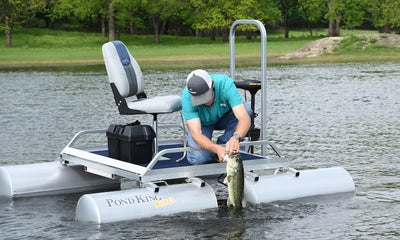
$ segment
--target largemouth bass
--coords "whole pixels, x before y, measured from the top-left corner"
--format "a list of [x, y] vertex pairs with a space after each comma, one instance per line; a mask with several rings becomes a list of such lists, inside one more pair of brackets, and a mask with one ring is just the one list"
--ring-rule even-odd
[[240, 208], [245, 207], [246, 202], [244, 194], [244, 175], [243, 164], [241, 156], [239, 153], [230, 156], [226, 155], [225, 159], [227, 162], [226, 171], [227, 169], [227, 175], [224, 181], [228, 186], [228, 191], [229, 195], [228, 200], [228, 206], [232, 205], [236, 208]]

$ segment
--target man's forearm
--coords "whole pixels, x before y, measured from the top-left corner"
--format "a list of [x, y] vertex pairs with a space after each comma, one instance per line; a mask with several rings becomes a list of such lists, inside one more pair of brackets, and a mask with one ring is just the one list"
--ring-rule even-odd
[[245, 119], [241, 120], [239, 120], [235, 131], [234, 133], [235, 133], [239, 134], [241, 138], [244, 138], [249, 130], [250, 128], [251, 123]]

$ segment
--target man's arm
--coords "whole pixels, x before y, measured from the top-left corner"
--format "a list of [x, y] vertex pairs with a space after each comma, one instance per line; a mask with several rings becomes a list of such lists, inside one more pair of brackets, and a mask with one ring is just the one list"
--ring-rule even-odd
[[209, 138], [202, 134], [201, 129], [201, 125], [200, 118], [196, 118], [187, 120], [186, 121], [189, 129], [193, 139], [200, 148], [213, 152], [217, 154], [220, 162], [224, 159], [225, 155], [225, 148], [211, 141]]
[[[251, 124], [250, 118], [245, 108], [244, 103], [242, 103], [232, 108], [232, 110], [235, 116], [238, 120], [238, 123], [236, 129], [234, 133], [235, 133], [239, 134], [242, 139], [247, 133], [250, 128]], [[235, 150], [239, 151], [239, 140], [235, 139], [236, 138], [231, 137], [225, 146], [225, 150], [228, 155], [230, 155], [235, 152], [233, 151]]]

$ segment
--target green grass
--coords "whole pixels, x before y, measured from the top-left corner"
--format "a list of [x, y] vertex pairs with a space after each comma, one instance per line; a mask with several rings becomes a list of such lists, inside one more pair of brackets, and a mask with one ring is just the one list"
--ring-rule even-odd
[[[109, 39], [98, 33], [44, 29], [31, 29], [19, 28], [12, 35], [12, 48], [6, 48], [4, 34], [0, 36], [0, 67], [58, 65], [78, 65], [103, 64], [101, 46]], [[229, 67], [229, 43], [223, 41], [219, 37], [215, 42], [207, 38], [183, 37], [164, 35], [160, 36], [161, 44], [154, 44], [154, 35], [137, 35], [121, 34], [120, 38], [128, 47], [143, 69], [173, 69], [196, 68]], [[277, 57], [282, 56], [297, 50], [310, 42], [327, 36], [327, 29], [314, 29], [312, 34], [316, 37], [311, 38], [307, 29], [301, 30], [290, 30], [290, 39], [285, 39], [282, 31], [267, 32], [267, 55], [269, 64], [281, 64], [304, 63], [316, 61], [322, 62], [339, 61], [348, 61], [348, 59], [355, 59], [354, 55], [360, 54], [370, 60], [387, 58], [394, 59], [393, 49], [383, 51], [387, 55], [376, 56], [377, 51], [382, 53], [382, 49], [377, 50], [369, 47], [364, 53], [360, 53], [361, 44], [355, 47], [351, 44], [361, 39], [350, 39], [349, 43], [344, 42], [338, 52], [333, 54], [311, 59], [279, 61], [274, 61]], [[236, 37], [236, 63], [240, 66], [256, 66], [260, 64], [260, 35], [254, 39], [249, 41], [242, 37]], [[374, 31], [358, 31], [342, 30], [342, 35], [352, 35], [360, 33], [370, 33]], [[396, 51], [396, 56], [400, 55]]]
[[[77, 64], [103, 64], [101, 49], [102, 45], [109, 39], [98, 33], [87, 33], [46, 29], [18, 29], [13, 35], [13, 48], [5, 48], [5, 37], [0, 35], [0, 66], [60, 65]], [[223, 67], [229, 65], [229, 43], [223, 41], [219, 38], [215, 41], [205, 38], [171, 36], [167, 35], [160, 36], [161, 44], [154, 44], [154, 35], [135, 35], [121, 34], [120, 39], [125, 43], [144, 69], [153, 68], [162, 69], [175, 68], [212, 67]], [[267, 52], [269, 57], [277, 57], [292, 52], [314, 39], [303, 37], [300, 32], [290, 40], [284, 39], [281, 33], [272, 33], [268, 38]], [[260, 64], [260, 36], [250, 41], [242, 37], [236, 37], [236, 51], [237, 63], [241, 65], [255, 65]]]

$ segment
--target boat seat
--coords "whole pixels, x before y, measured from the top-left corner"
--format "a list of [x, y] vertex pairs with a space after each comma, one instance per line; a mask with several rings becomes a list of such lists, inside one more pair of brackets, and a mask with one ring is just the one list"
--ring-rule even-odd
[[[136, 60], [132, 56], [123, 42], [119, 41], [111, 41], [103, 45], [102, 50], [107, 72], [109, 77], [110, 84], [114, 95], [115, 102], [121, 115], [148, 114], [153, 115], [153, 128], [156, 133], [155, 143], [156, 151], [157, 152], [158, 125], [157, 120], [157, 114], [173, 113], [182, 109], [181, 96], [176, 95], [164, 96], [158, 96], [151, 98], [147, 98], [144, 89], [145, 86], [142, 72]], [[135, 100], [127, 101], [127, 98], [131, 97], [136, 96]]]

